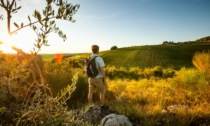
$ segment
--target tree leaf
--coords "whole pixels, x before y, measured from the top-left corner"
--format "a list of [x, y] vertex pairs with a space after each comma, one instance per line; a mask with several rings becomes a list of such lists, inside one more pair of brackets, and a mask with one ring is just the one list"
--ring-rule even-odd
[[23, 23], [21, 23], [21, 28], [23, 28]]
[[16, 2], [16, 0], [15, 3], [14, 2], [15, 5], [15, 9], [17, 5]]
[[31, 20], [29, 15], [28, 14], [28, 19], [31, 24]]
[[14, 22], [14, 24], [18, 29], [19, 27], [19, 25], [18, 24]]
[[20, 5], [18, 8], [15, 9], [17, 10], [21, 9], [21, 7]]

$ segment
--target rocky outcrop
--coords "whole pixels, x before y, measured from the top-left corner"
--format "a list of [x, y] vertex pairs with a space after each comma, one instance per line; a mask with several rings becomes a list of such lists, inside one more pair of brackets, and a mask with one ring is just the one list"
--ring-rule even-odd
[[115, 114], [115, 112], [106, 105], [102, 105], [104, 106], [92, 106], [88, 108], [90, 109], [86, 109], [88, 110], [82, 113], [78, 114], [78, 119], [82, 120], [86, 122], [88, 122], [92, 124], [97, 124], [97, 126], [100, 122], [100, 126], [132, 126], [132, 124], [126, 116], [122, 115]]
[[112, 114], [110, 114], [106, 116], [101, 120], [100, 125], [101, 126], [132, 126], [132, 124], [126, 116], [122, 115]]
[[80, 115], [80, 119], [83, 119], [81, 120], [89, 122], [91, 123], [95, 122], [99, 122], [101, 119], [107, 115], [112, 114], [110, 113], [114, 113], [115, 112], [108, 107], [110, 106], [105, 105], [103, 106], [93, 106], [89, 107], [89, 109], [83, 113], [81, 114]]

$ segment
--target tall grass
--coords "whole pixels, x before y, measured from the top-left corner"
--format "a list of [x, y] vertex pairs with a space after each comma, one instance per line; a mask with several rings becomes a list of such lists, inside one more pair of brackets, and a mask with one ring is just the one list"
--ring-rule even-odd
[[205, 73], [210, 74], [210, 50], [206, 51], [194, 53], [196, 54], [193, 56], [193, 60], [192, 61], [195, 67], [200, 71]]
[[[210, 63], [208, 61], [209, 51], [208, 55], [201, 53], [196, 53], [193, 59], [193, 63], [196, 68], [183, 67], [179, 70], [175, 70], [172, 68], [165, 68], [160, 66], [156, 66], [148, 68], [132, 67], [120, 67], [110, 66], [106, 67], [106, 74], [108, 79], [106, 100], [107, 104], [119, 114], [125, 114], [135, 125], [149, 126], [153, 125], [174, 126], [186, 126], [191, 124], [192, 122], [201, 117], [205, 119], [210, 116], [210, 109], [209, 105], [210, 99], [210, 76], [208, 68]], [[78, 81], [76, 85], [76, 89], [68, 103], [69, 106], [79, 107], [87, 103], [87, 98], [88, 86], [87, 79], [82, 69], [74, 69], [68, 61], [63, 61], [60, 63], [53, 63], [45, 64], [46, 76], [55, 92], [57, 92], [63, 87], [69, 84], [74, 73], [78, 72]], [[106, 52], [103, 56], [107, 56], [110, 54]]]
[[[199, 117], [203, 117], [210, 116], [210, 109], [209, 105], [210, 99], [210, 91], [209, 93], [210, 86], [209, 75], [201, 72], [199, 69], [191, 68], [183, 68], [179, 70], [175, 70], [171, 68], [163, 68], [159, 66], [152, 68], [146, 68], [142, 69], [137, 67], [133, 67], [129, 68], [125, 67], [117, 68], [112, 66], [106, 68], [106, 72], [108, 79], [106, 101], [108, 105], [118, 113], [126, 115], [133, 123], [137, 125], [150, 126], [152, 125], [177, 126], [177, 125], [182, 126], [190, 125], [193, 121]], [[76, 90], [72, 94], [71, 100], [68, 101], [68, 105], [72, 107], [83, 107], [80, 105], [85, 105], [87, 102], [88, 85], [86, 76], [84, 75], [84, 71], [80, 69], [74, 69], [69, 63], [64, 61], [63, 63], [47, 64], [50, 66], [45, 67], [49, 73], [47, 74], [52, 85], [52, 87], [58, 90], [64, 85], [68, 84], [71, 80], [72, 75], [77, 72], [79, 76], [78, 81], [76, 85]]]
[[[153, 78], [147, 79], [147, 78], [136, 81], [137, 80], [120, 80], [122, 79], [114, 80], [109, 80], [108, 90], [112, 95], [111, 99], [108, 99], [109, 103], [120, 113], [122, 113], [126, 115], [132, 119], [137, 120], [139, 124], [141, 123], [145, 126], [154, 125], [159, 123], [163, 123], [166, 125], [181, 125], [185, 126], [190, 124], [191, 120], [198, 115], [210, 115], [210, 107], [207, 106], [210, 98], [209, 87], [210, 89], [210, 83], [206, 79], [198, 70], [194, 69], [188, 69], [184, 68], [179, 71], [177, 71], [176, 76], [173, 78], [164, 79], [160, 78]], [[177, 108], [174, 113], [167, 112], [166, 114], [161, 111], [168, 109], [166, 108], [173, 105], [182, 107]], [[111, 102], [116, 101], [113, 103]]]

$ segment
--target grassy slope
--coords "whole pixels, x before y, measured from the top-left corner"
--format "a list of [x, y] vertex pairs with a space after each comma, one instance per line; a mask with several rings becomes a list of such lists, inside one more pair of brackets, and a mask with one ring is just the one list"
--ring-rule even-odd
[[103, 52], [100, 54], [104, 59], [107, 65], [121, 67], [121, 66], [130, 67], [141, 67], [139, 68], [147, 67], [151, 67], [158, 66], [178, 68], [178, 69], [184, 66], [185, 67], [191, 67], [193, 66], [192, 62], [192, 58], [195, 52], [210, 49], [210, 44], [203, 44], [191, 45], [183, 44], [183, 45], [163, 46], [163, 45], [143, 46], [121, 48], [117, 50], [114, 50]]
[[[181, 68], [182, 67], [191, 67], [193, 66], [192, 62], [192, 58], [195, 53], [195, 52], [210, 49], [210, 44], [184, 44], [180, 45], [160, 45], [140, 46], [132, 47], [120, 48], [116, 50], [101, 51], [99, 55], [103, 57], [106, 64], [106, 65], [120, 67], [122, 66], [127, 67], [141, 67], [139, 68], [150, 67], [158, 66], [167, 67], [171, 67], [177, 69]], [[73, 56], [69, 54], [69, 56], [72, 56], [72, 58], [81, 59], [87, 58], [90, 54], [86, 53], [84, 54], [78, 54]], [[43, 55], [42, 57], [46, 60], [53, 59], [53, 55]], [[65, 57], [68, 57], [68, 54], [65, 54]]]

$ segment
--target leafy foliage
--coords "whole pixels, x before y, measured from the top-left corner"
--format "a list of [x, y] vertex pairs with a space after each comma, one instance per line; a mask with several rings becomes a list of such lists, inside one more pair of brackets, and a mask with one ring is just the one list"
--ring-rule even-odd
[[193, 60], [192, 61], [195, 67], [200, 71], [205, 73], [210, 74], [210, 50], [206, 51], [194, 53], [196, 54], [193, 56]]
[[[16, 125], [52, 125], [50, 124], [58, 125], [62, 125], [65, 123], [72, 123], [74, 116], [73, 114], [70, 114], [66, 105], [67, 102], [71, 97], [72, 92], [76, 89], [77, 79], [78, 81], [78, 75], [72, 75], [72, 80], [63, 87], [58, 91], [56, 97], [52, 97], [51, 88], [46, 84], [42, 84], [38, 83], [32, 79], [31, 75], [32, 73], [31, 69], [27, 68], [30, 66], [26, 60], [22, 60], [18, 57], [14, 55], [10, 55], [0, 54], [1, 62], [0, 67], [1, 73], [0, 71], [1, 76], [0, 81], [0, 89], [1, 93], [0, 98], [0, 117], [1, 115], [0, 122], [1, 125], [7, 125], [11, 124]], [[82, 123], [81, 121], [74, 120], [74, 123], [78, 125]]]
[[17, 6], [17, 0], [11, 0], [13, 1], [6, 0], [6, 4], [4, 0], [0, 0], [0, 5], [7, 13], [7, 23], [8, 33], [11, 35], [24, 28], [29, 26], [33, 29], [37, 36], [36, 43], [33, 45], [37, 48], [33, 48], [33, 53], [37, 54], [43, 45], [48, 46], [48, 42], [47, 38], [49, 34], [53, 32], [58, 34], [58, 36], [62, 38], [64, 42], [67, 38], [66, 34], [63, 33], [56, 24], [56, 20], [65, 20], [71, 22], [76, 22], [73, 18], [73, 16], [77, 11], [79, 9], [80, 5], [73, 5], [63, 0], [46, 0], [46, 5], [44, 9], [42, 10], [42, 14], [39, 10], [34, 10], [33, 16], [35, 20], [31, 20], [31, 16], [28, 16], [29, 23], [25, 24], [21, 23], [19, 24], [15, 22], [13, 23], [17, 30], [11, 31], [10, 25], [11, 25], [12, 14], [15, 13], [23, 7], [21, 6]]
[[111, 50], [116, 50], [117, 48], [117, 46], [113, 46], [112, 45]]
[[116, 79], [128, 79], [133, 80], [131, 79], [138, 80], [144, 78], [160, 77], [161, 78], [170, 78], [170, 77], [172, 78], [175, 74], [175, 70], [174, 70], [170, 68], [163, 69], [162, 67], [158, 66], [157, 66], [153, 68], [146, 68], [142, 69], [137, 67], [133, 67], [129, 68], [123, 67], [117, 68], [113, 66], [110, 66], [106, 67], [106, 76], [110, 78], [109, 79], [113, 80]]
[[[33, 18], [34, 16], [33, 22], [30, 16], [28, 16], [29, 23], [25, 25], [26, 24], [20, 23], [20, 24], [15, 22], [13, 23], [17, 30], [11, 31], [11, 22], [12, 14], [16, 13], [22, 7], [17, 5], [17, 0], [0, 0], [0, 6], [7, 12], [7, 24], [8, 34], [12, 35], [13, 34], [22, 29], [29, 26], [34, 30], [37, 35], [36, 43], [34, 44], [37, 49], [34, 48], [31, 55], [24, 52], [20, 49], [15, 47], [10, 47], [18, 53], [16, 56], [1, 55], [0, 67], [1, 71], [0, 85], [2, 94], [0, 98], [0, 125], [5, 125], [64, 125], [64, 123], [72, 123], [73, 119], [75, 125], [79, 125], [83, 122], [74, 120], [72, 116], [67, 113], [66, 101], [70, 98], [71, 94], [75, 89], [75, 85], [77, 82], [77, 76], [73, 76], [72, 84], [66, 86], [59, 94], [54, 97], [53, 96], [51, 89], [44, 78], [42, 71], [44, 67], [42, 67], [42, 63], [39, 56], [37, 54], [43, 45], [48, 45], [47, 36], [48, 38], [49, 33], [53, 32], [57, 33], [65, 42], [67, 36], [60, 30], [55, 21], [59, 19], [64, 20], [71, 22], [75, 22], [75, 20], [71, 17], [75, 14], [79, 7], [79, 5], [73, 5], [63, 0], [46, 0], [46, 5], [43, 10], [42, 14], [37, 10], [34, 11]], [[2, 41], [0, 44], [5, 44]]]
[[22, 109], [21, 107], [20, 115], [17, 122], [17, 125], [48, 125], [52, 124], [57, 125], [61, 125], [65, 122], [68, 122], [68, 120], [65, 120], [68, 115], [67, 111], [67, 107], [64, 107], [66, 103], [66, 101], [70, 98], [71, 94], [75, 89], [76, 88], [75, 85], [77, 81], [77, 76], [75, 75], [73, 79], [73, 83], [62, 90], [61, 91], [57, 96], [58, 97], [53, 98], [48, 95], [41, 89], [35, 89], [40, 87], [35, 87], [34, 92], [30, 92], [29, 98], [25, 100]]

